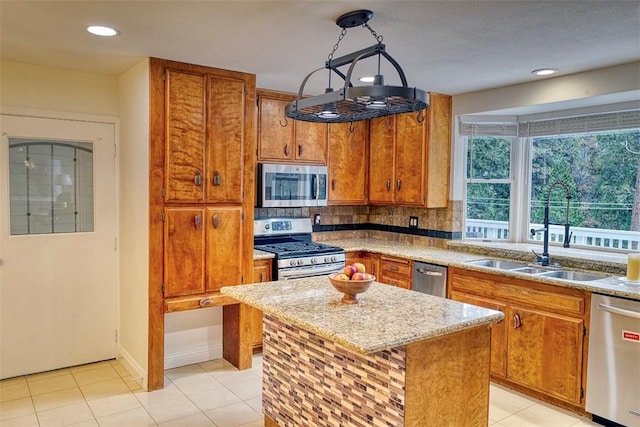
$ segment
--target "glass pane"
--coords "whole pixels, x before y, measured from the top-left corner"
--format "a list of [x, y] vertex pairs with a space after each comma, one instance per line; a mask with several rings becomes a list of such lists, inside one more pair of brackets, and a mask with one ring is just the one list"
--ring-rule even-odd
[[[531, 206], [530, 218], [531, 228], [541, 227], [544, 220], [544, 205], [548, 201], [550, 207], [549, 216], [550, 223], [570, 224], [572, 235], [571, 243], [608, 248], [626, 249], [637, 244], [640, 227], [640, 212], [634, 212], [634, 204], [640, 210], [640, 189], [637, 182], [640, 165], [640, 130], [591, 134], [582, 134], [534, 138], [532, 144]], [[550, 226], [550, 242], [562, 242], [565, 234], [564, 226]], [[568, 210], [565, 186], [569, 191], [571, 197]], [[540, 233], [534, 239], [541, 240]], [[553, 184], [560, 181], [566, 185]]]
[[9, 159], [10, 227], [12, 235], [33, 234], [63, 233], [85, 231], [93, 231], [93, 148], [91, 143], [48, 141], [9, 138]]
[[468, 137], [467, 164], [467, 179], [510, 179], [511, 138], [497, 137]]
[[508, 239], [510, 203], [510, 184], [506, 183], [493, 184], [489, 183], [468, 183], [467, 188], [466, 238]]

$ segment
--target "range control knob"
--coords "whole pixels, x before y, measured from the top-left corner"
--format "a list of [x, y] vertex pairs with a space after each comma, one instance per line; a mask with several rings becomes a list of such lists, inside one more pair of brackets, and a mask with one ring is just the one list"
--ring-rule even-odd
[[298, 265], [303, 265], [304, 263], [305, 262], [301, 259], [300, 258], [297, 262]]
[[296, 261], [295, 260], [291, 260], [290, 263], [291, 266], [295, 266], [296, 265]]
[[331, 258], [331, 262], [335, 262], [337, 261], [337, 257], [336, 256], [332, 256]]
[[331, 261], [330, 257], [326, 256], [328, 257], [324, 257], [324, 262], [326, 263], [331, 262]]
[[317, 264], [318, 260], [316, 258], [312, 258], [310, 262], [312, 263], [310, 264]]

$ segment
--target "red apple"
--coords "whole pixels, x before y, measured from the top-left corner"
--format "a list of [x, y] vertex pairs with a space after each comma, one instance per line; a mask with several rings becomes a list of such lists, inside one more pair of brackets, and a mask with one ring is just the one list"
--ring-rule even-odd
[[351, 280], [367, 280], [368, 278], [366, 274], [366, 273], [357, 272], [352, 275]]
[[366, 272], [366, 268], [364, 264], [357, 262], [355, 263], [352, 264], [352, 265], [356, 270], [356, 272], [363, 273], [364, 273]]
[[351, 278], [356, 271], [356, 270], [352, 265], [348, 265], [344, 267], [343, 273], [346, 275]]

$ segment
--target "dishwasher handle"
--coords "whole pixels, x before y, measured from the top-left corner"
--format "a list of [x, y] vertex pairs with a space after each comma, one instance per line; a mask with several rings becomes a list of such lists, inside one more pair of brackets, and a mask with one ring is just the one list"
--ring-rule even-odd
[[617, 307], [601, 303], [599, 303], [598, 306], [601, 309], [608, 312], [624, 316], [633, 318], [640, 319], [640, 312], [624, 309]]
[[434, 276], [439, 277], [443, 276], [443, 273], [442, 272], [434, 271], [427, 270], [423, 268], [417, 268], [416, 271], [422, 274], [429, 276]]

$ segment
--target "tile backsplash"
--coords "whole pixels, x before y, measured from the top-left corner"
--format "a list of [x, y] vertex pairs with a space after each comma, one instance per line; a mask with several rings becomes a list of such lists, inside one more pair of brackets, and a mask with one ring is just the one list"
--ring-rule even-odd
[[[347, 238], [370, 237], [399, 240], [405, 242], [439, 247], [446, 245], [446, 241], [461, 239], [462, 231], [462, 201], [451, 201], [448, 208], [434, 208], [430, 209], [409, 207], [363, 206], [336, 206], [293, 208], [255, 208], [255, 219], [274, 217], [308, 217], [313, 219], [319, 214], [319, 223], [314, 224], [314, 240], [328, 240], [336, 238]], [[409, 228], [410, 217], [416, 217], [418, 221], [418, 228]]]

